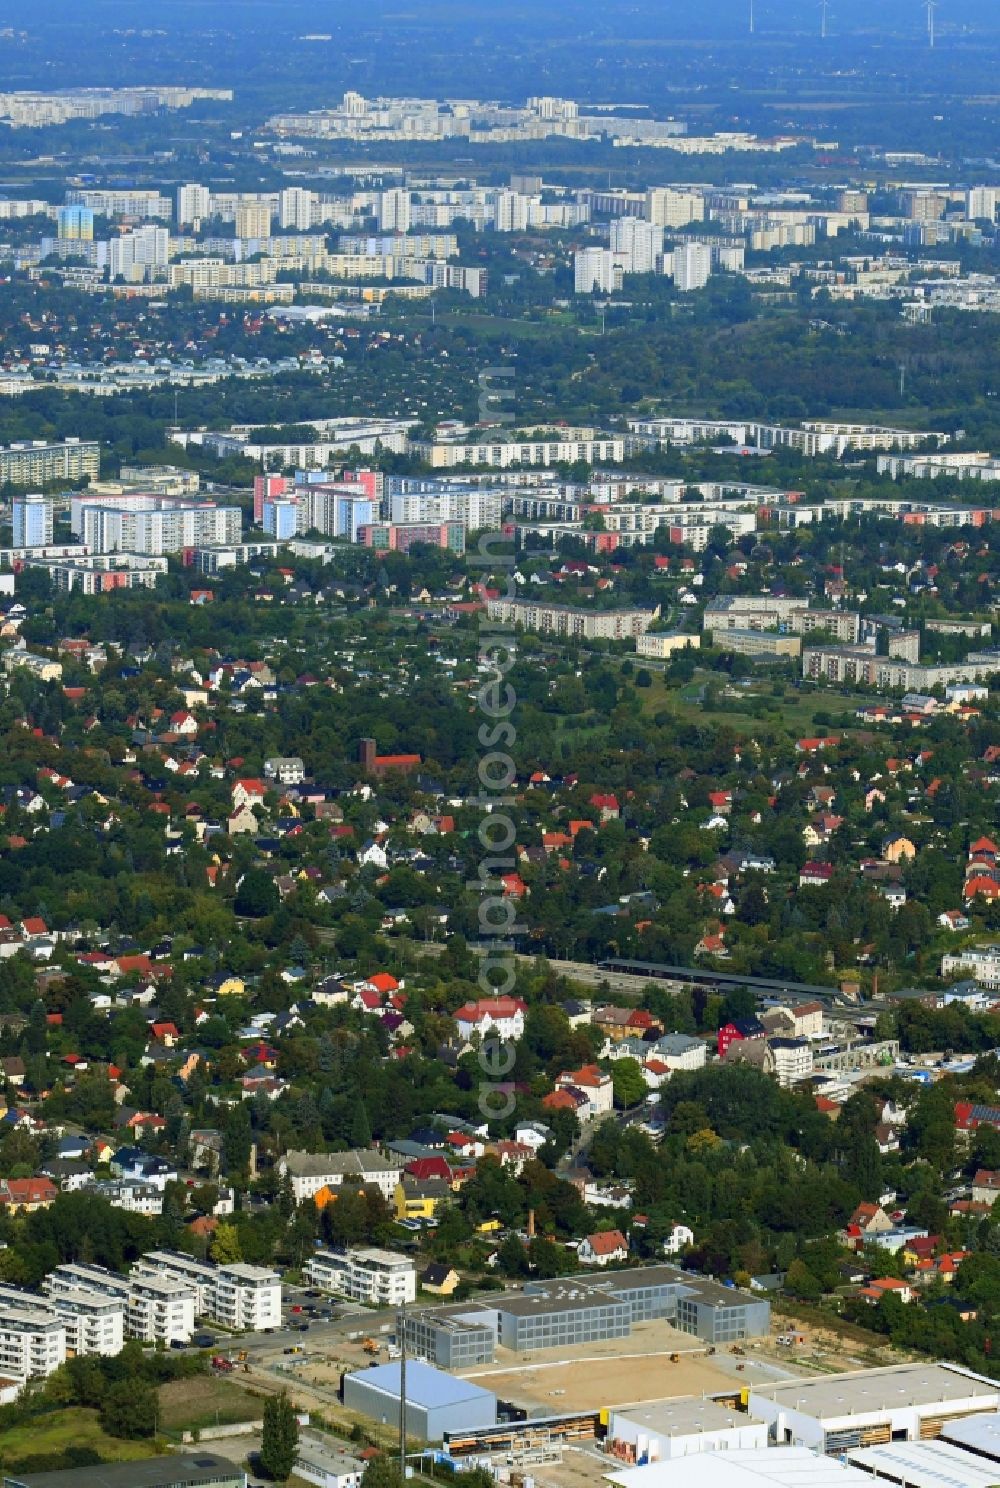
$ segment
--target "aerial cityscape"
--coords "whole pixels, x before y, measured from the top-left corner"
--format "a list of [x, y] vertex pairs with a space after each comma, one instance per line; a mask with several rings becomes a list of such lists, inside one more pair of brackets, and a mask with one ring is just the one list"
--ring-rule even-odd
[[993, 0], [660, 0], [344, 9], [308, 0], [169, 0], [151, 14], [121, 0], [0, 1], [0, 1488], [782, 1488], [996, 1488], [1000, 1471], [1000, 14]]

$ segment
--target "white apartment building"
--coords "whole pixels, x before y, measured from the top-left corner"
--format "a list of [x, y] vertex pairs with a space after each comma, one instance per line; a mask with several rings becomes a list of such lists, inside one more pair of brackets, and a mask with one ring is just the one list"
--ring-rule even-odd
[[943, 955], [941, 965], [941, 977], [945, 978], [958, 974], [974, 977], [977, 983], [991, 991], [1000, 991], [1000, 944], [994, 943], [984, 946], [973, 947]]
[[25, 486], [39, 486], [58, 481], [74, 482], [86, 478], [95, 480], [99, 477], [100, 447], [98, 441], [82, 441], [76, 438], [68, 438], [61, 442], [28, 441], [12, 443], [8, 448], [0, 448], [0, 485], [8, 483]]
[[813, 1070], [813, 1048], [809, 1041], [803, 1038], [774, 1038], [768, 1041], [774, 1061], [774, 1074], [780, 1086], [787, 1088], [810, 1076]]
[[180, 186], [177, 190], [176, 203], [176, 220], [179, 227], [198, 223], [211, 215], [211, 193], [209, 188], [194, 182]]
[[280, 228], [307, 231], [319, 220], [319, 199], [317, 193], [301, 187], [291, 187], [280, 191], [279, 198], [278, 216]]
[[215, 1281], [212, 1309], [209, 1314], [214, 1321], [234, 1330], [252, 1332], [281, 1325], [282, 1286], [279, 1274], [271, 1269], [245, 1263], [234, 1263], [219, 1267]]
[[574, 255], [574, 290], [575, 294], [612, 293], [622, 287], [622, 265], [611, 250], [598, 247], [589, 247], [578, 251]]
[[619, 464], [624, 458], [625, 439], [620, 435], [601, 435], [591, 428], [574, 430], [562, 429], [551, 435], [516, 441], [505, 439], [499, 431], [496, 440], [471, 443], [444, 441], [427, 442], [416, 440], [409, 441], [410, 452], [422, 457], [432, 468], [453, 468], [466, 465], [502, 469], [520, 465], [546, 466], [581, 461], [591, 464]]
[[72, 1297], [82, 1289], [105, 1298], [118, 1300], [125, 1308], [125, 1332], [127, 1336], [149, 1342], [180, 1340], [187, 1342], [194, 1328], [196, 1293], [190, 1284], [169, 1278], [154, 1276], [123, 1276], [96, 1265], [69, 1261], [55, 1268], [43, 1281], [42, 1288], [54, 1307], [60, 1298]]
[[970, 219], [994, 222], [996, 218], [998, 202], [1000, 202], [1000, 191], [997, 187], [979, 186], [970, 189], [966, 194], [966, 216]]
[[111, 239], [109, 245], [108, 265], [111, 281], [120, 279], [131, 282], [153, 277], [152, 271], [157, 268], [166, 268], [169, 258], [170, 236], [167, 228], [147, 225]]
[[141, 510], [85, 503], [80, 506], [80, 536], [93, 553], [123, 552], [159, 555], [181, 552], [185, 548], [229, 545], [240, 541], [242, 530], [242, 512], [238, 506], [216, 506], [212, 503], [167, 503], [167, 498], [152, 498], [156, 505], [155, 509]]
[[652, 1047], [650, 1056], [657, 1059], [667, 1066], [672, 1072], [678, 1070], [696, 1070], [704, 1067], [707, 1057], [707, 1049], [704, 1040], [683, 1034], [675, 1033], [662, 1036]]
[[528, 630], [543, 633], [566, 635], [585, 639], [594, 638], [627, 639], [644, 633], [659, 615], [659, 606], [654, 611], [581, 609], [527, 599], [499, 600], [487, 601], [488, 619], [504, 624], [519, 625]]
[[712, 257], [711, 248], [706, 245], [698, 243], [686, 243], [675, 247], [673, 254], [673, 278], [678, 291], [686, 293], [702, 288], [707, 284], [712, 272]]
[[127, 1329], [129, 1336], [147, 1342], [163, 1341], [166, 1345], [175, 1341], [188, 1342], [194, 1330], [196, 1313], [196, 1290], [185, 1282], [162, 1276], [134, 1277], [130, 1278], [127, 1308]]
[[392, 494], [389, 498], [389, 520], [394, 523], [463, 521], [469, 530], [499, 529], [502, 519], [503, 495], [497, 492], [456, 489], [438, 492], [405, 492]]
[[377, 1151], [369, 1149], [337, 1153], [314, 1154], [292, 1150], [279, 1159], [278, 1168], [282, 1176], [288, 1175], [296, 1202], [311, 1198], [323, 1188], [376, 1186], [388, 1201], [394, 1194], [402, 1167], [401, 1161], [385, 1158]]
[[144, 1255], [133, 1268], [130, 1279], [137, 1282], [153, 1279], [163, 1279], [180, 1283], [194, 1294], [194, 1316], [203, 1316], [237, 1331], [253, 1331], [280, 1325], [282, 1291], [280, 1275], [271, 1269], [242, 1263], [217, 1266], [174, 1251], [152, 1251]]
[[623, 272], [640, 273], [655, 273], [657, 256], [663, 253], [663, 227], [652, 222], [629, 216], [616, 218], [610, 225], [610, 251], [621, 265]]
[[409, 231], [411, 224], [411, 194], [407, 189], [397, 188], [379, 194], [377, 215], [379, 228], [383, 232], [394, 232], [405, 233]]
[[169, 198], [154, 190], [130, 189], [121, 190], [82, 189], [67, 191], [66, 196], [66, 205], [80, 205], [92, 208], [96, 213], [106, 217], [125, 216], [131, 218], [169, 220], [172, 214], [172, 204]]
[[416, 1299], [416, 1272], [413, 1260], [403, 1254], [376, 1248], [365, 1248], [346, 1252], [320, 1251], [311, 1256], [304, 1269], [305, 1278], [313, 1285], [363, 1303], [382, 1306], [396, 1306]]
[[58, 1317], [42, 1302], [23, 1297], [15, 1303], [4, 1300], [0, 1306], [0, 1376], [20, 1381], [50, 1375], [66, 1360], [66, 1331]]
[[116, 1356], [124, 1345], [126, 1304], [123, 1299], [100, 1294], [88, 1289], [71, 1289], [51, 1299], [51, 1306], [65, 1330], [67, 1351], [78, 1356], [87, 1355]]

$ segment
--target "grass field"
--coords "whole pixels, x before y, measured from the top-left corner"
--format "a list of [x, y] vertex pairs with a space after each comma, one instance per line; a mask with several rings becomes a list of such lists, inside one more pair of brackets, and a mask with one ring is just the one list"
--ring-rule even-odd
[[175, 1380], [159, 1387], [159, 1420], [162, 1427], [169, 1431], [196, 1430], [210, 1426], [239, 1423], [262, 1418], [264, 1399], [252, 1395], [239, 1384], [224, 1377], [196, 1376], [191, 1378]]
[[789, 687], [782, 698], [773, 697], [768, 681], [754, 679], [753, 686], [745, 691], [747, 702], [761, 698], [768, 709], [761, 717], [751, 710], [742, 710], [739, 688], [735, 696], [726, 694], [720, 700], [722, 706], [706, 710], [698, 699], [701, 688], [710, 681], [720, 682], [719, 673], [698, 672], [694, 681], [681, 688], [667, 687], [661, 673], [652, 673], [652, 685], [643, 691], [643, 711], [649, 714], [668, 711], [689, 722], [718, 722], [759, 736], [768, 732], [804, 734], [815, 730], [814, 718], [817, 713], [839, 716], [850, 713], [868, 699], [859, 696], [818, 692], [801, 694]]
[[35, 1419], [0, 1433], [0, 1460], [5, 1470], [25, 1458], [39, 1454], [64, 1452], [69, 1448], [90, 1448], [107, 1460], [130, 1460], [146, 1458], [156, 1453], [157, 1447], [152, 1440], [126, 1441], [107, 1435], [101, 1428], [97, 1410], [79, 1407], [70, 1407]]

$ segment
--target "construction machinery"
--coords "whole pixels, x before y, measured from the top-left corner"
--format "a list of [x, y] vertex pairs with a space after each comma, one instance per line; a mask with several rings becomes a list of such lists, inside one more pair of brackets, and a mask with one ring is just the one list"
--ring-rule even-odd
[[380, 1345], [373, 1339], [369, 1337], [363, 1340], [362, 1347], [365, 1353], [370, 1356], [377, 1356], [380, 1352]]

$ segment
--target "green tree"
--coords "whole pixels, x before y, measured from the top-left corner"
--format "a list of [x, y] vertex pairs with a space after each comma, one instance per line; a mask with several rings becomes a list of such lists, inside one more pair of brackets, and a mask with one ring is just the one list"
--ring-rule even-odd
[[286, 1392], [266, 1400], [263, 1416], [263, 1428], [260, 1455], [261, 1466], [269, 1476], [280, 1481], [286, 1481], [294, 1468], [297, 1452], [298, 1424], [294, 1409]]
[[234, 906], [236, 914], [249, 918], [260, 918], [273, 914], [279, 907], [280, 899], [276, 885], [270, 875], [259, 869], [249, 869], [244, 875], [238, 887]]
[[210, 1246], [210, 1255], [212, 1260], [221, 1265], [234, 1264], [243, 1261], [242, 1248], [238, 1231], [232, 1224], [219, 1223]]
[[133, 1439], [153, 1436], [156, 1429], [157, 1413], [157, 1397], [154, 1387], [140, 1378], [133, 1375], [109, 1386], [104, 1394], [100, 1411], [100, 1419], [103, 1429], [110, 1435], [125, 1439]]
[[396, 1460], [386, 1455], [381, 1455], [371, 1459], [366, 1468], [362, 1478], [362, 1488], [404, 1488], [404, 1481]]
[[635, 1058], [628, 1057], [614, 1062], [612, 1073], [613, 1092], [615, 1105], [624, 1110], [641, 1102], [646, 1093], [646, 1086], [641, 1067]]

